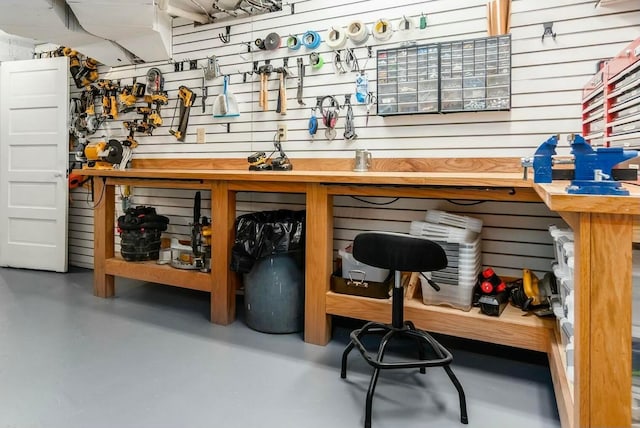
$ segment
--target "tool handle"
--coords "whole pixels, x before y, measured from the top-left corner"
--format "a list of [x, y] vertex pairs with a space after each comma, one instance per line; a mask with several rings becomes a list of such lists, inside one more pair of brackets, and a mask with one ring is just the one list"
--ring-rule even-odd
[[287, 109], [287, 104], [286, 100], [287, 96], [286, 93], [286, 88], [284, 74], [281, 74], [280, 79], [280, 85], [279, 102], [281, 106], [281, 111], [279, 112], [283, 115], [286, 115]]
[[268, 76], [267, 74], [263, 74], [264, 84], [262, 87], [262, 103], [263, 111], [268, 111]]

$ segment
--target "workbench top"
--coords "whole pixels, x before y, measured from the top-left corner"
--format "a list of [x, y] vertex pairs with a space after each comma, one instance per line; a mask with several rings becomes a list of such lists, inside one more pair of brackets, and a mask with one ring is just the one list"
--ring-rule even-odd
[[554, 181], [553, 183], [545, 184], [534, 184], [534, 189], [546, 205], [552, 210], [558, 212], [583, 212], [636, 215], [640, 215], [640, 186], [637, 184], [627, 183], [623, 183], [623, 187], [629, 191], [631, 195], [625, 196], [603, 195], [587, 195], [567, 194], [566, 189], [570, 182], [568, 181]]
[[390, 172], [313, 171], [304, 170], [296, 171], [266, 171], [195, 169], [169, 169], [133, 168], [124, 170], [103, 170], [93, 169], [77, 170], [73, 172], [87, 176], [127, 178], [189, 180], [229, 180], [269, 182], [314, 183], [347, 184], [378, 185], [439, 186], [487, 187], [532, 188], [532, 180], [523, 180], [522, 173], [481, 172]]

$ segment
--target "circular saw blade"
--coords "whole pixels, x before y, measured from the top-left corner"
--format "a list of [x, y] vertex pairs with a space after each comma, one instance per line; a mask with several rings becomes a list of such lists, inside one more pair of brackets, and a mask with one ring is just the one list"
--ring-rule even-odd
[[112, 139], [107, 142], [106, 147], [109, 153], [106, 157], [105, 161], [111, 164], [120, 164], [123, 158], [123, 146], [118, 140]]

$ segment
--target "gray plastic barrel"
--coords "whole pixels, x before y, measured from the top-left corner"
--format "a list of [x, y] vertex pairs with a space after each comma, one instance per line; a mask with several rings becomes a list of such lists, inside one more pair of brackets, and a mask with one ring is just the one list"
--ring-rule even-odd
[[304, 274], [301, 265], [297, 262], [294, 254], [288, 253], [280, 253], [264, 257], [256, 261], [251, 271], [244, 275], [245, 298], [244, 296], [246, 322], [249, 327], [255, 330], [267, 333], [290, 333], [302, 331], [304, 324]]

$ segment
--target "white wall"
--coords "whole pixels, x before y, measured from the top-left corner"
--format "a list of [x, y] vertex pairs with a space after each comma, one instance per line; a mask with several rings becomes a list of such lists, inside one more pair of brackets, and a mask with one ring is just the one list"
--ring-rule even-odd
[[32, 59], [34, 52], [34, 41], [20, 37], [10, 35], [0, 30], [0, 62], [8, 61]]
[[[288, 141], [282, 144], [295, 165], [295, 158], [352, 158], [355, 148], [369, 148], [376, 157], [497, 157], [530, 155], [543, 140], [556, 133], [566, 134], [581, 131], [580, 109], [581, 88], [595, 71], [595, 61], [613, 56], [640, 34], [640, 11], [634, 0], [612, 8], [594, 8], [596, 1], [572, 0], [541, 1], [514, 0], [512, 20], [512, 107], [510, 111], [386, 117], [371, 116], [365, 128], [366, 109], [360, 105], [354, 106], [357, 141], [325, 141], [322, 126], [315, 140], [306, 132], [310, 109], [318, 95], [354, 93], [354, 74], [336, 76], [330, 63], [317, 72], [307, 67], [304, 96], [307, 106], [300, 109], [295, 99], [295, 78], [288, 82], [289, 112], [285, 117], [274, 113], [278, 79], [271, 75], [269, 97], [272, 111], [263, 113], [258, 106], [259, 76], [250, 76], [245, 84], [240, 73], [251, 70], [253, 61], [271, 60], [278, 67], [286, 55], [293, 70], [297, 56], [303, 55], [307, 64], [309, 51], [304, 48], [294, 53], [283, 47], [275, 52], [247, 52], [244, 44], [275, 30], [283, 37], [313, 29], [325, 34], [327, 28], [360, 19], [370, 24], [379, 18], [417, 17], [426, 12], [429, 27], [406, 34], [396, 33], [388, 43], [367, 42], [373, 47], [374, 57], [367, 61], [365, 47], [355, 49], [361, 66], [365, 66], [374, 91], [376, 72], [375, 50], [397, 46], [404, 40], [415, 40], [420, 44], [487, 36], [485, 0], [396, 1], [372, 0], [296, 1], [294, 16], [286, 6], [282, 12], [241, 20], [195, 27], [181, 18], [174, 20], [173, 37], [174, 60], [197, 59], [202, 67], [208, 55], [218, 55], [223, 73], [231, 74], [231, 88], [240, 102], [241, 117], [232, 121], [230, 134], [221, 120], [211, 118], [211, 105], [203, 115], [200, 100], [201, 70], [173, 72], [173, 64], [149, 64], [102, 71], [102, 78], [122, 79], [122, 84], [130, 84], [132, 76], [142, 79], [151, 65], [162, 68], [171, 100], [163, 112], [166, 126], [155, 131], [153, 137], [140, 137], [136, 158], [242, 158], [257, 150], [270, 152], [277, 121], [288, 123]], [[475, 205], [459, 205], [454, 201], [401, 199], [389, 205], [375, 206], [347, 197], [335, 198], [335, 249], [345, 246], [360, 230], [378, 229], [408, 232], [408, 221], [423, 219], [425, 209], [435, 208], [472, 213], [486, 222], [483, 234], [484, 264], [493, 266], [502, 274], [516, 274], [524, 266], [540, 271], [547, 270], [553, 253], [546, 227], [562, 221], [542, 204], [488, 202]], [[83, 191], [75, 192], [70, 214], [70, 263], [80, 266], [92, 267], [92, 207]], [[170, 232], [187, 235], [193, 191], [134, 189], [135, 204], [151, 204], [172, 218]], [[186, 141], [180, 144], [168, 132], [179, 85], [187, 85], [197, 93], [196, 105], [192, 109]], [[238, 213], [284, 207], [298, 209], [304, 206], [303, 195], [239, 194]], [[541, 40], [543, 22], [553, 21], [557, 38]], [[119, 122], [113, 122], [102, 134], [124, 138], [125, 132]], [[231, 43], [224, 45], [217, 37], [228, 23], [231, 27]], [[210, 103], [221, 90], [222, 78], [209, 85]], [[201, 126], [206, 132], [206, 144], [196, 144], [196, 129]], [[331, 56], [324, 42], [319, 50], [327, 61]], [[344, 115], [338, 122], [338, 136], [343, 135]], [[367, 198], [381, 203], [389, 199]], [[568, 146], [558, 150], [568, 154]]]

